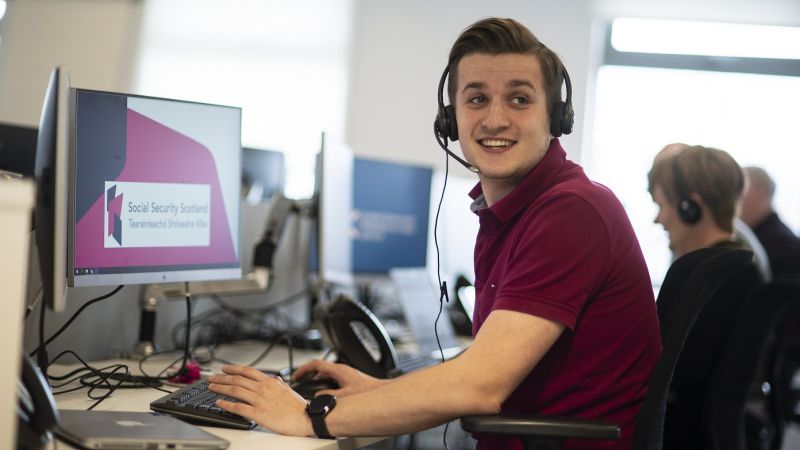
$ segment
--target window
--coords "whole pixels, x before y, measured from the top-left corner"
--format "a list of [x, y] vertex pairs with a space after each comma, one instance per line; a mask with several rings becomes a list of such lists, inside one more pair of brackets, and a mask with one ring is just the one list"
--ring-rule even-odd
[[[597, 78], [594, 126], [585, 165], [592, 178], [610, 187], [623, 203], [640, 241], [654, 284], [660, 284], [671, 261], [666, 234], [660, 226], [652, 222], [658, 210], [648, 195], [646, 174], [656, 153], [668, 143], [681, 142], [720, 148], [730, 153], [742, 166], [757, 165], [766, 169], [777, 182], [774, 206], [784, 221], [796, 232], [800, 229], [800, 203], [796, 200], [800, 189], [800, 142], [796, 128], [800, 98], [800, 60], [691, 55], [691, 49], [684, 49], [685, 55], [648, 53], [639, 47], [636, 52], [622, 52], [614, 49], [608, 41], [605, 63], [599, 70]], [[651, 27], [638, 29], [640, 43], [650, 39], [646, 34], [663, 28]]]

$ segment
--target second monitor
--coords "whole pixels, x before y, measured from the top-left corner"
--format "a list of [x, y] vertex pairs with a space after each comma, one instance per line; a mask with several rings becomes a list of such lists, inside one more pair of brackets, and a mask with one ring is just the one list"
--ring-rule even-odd
[[390, 269], [401, 267], [423, 267], [427, 264], [428, 229], [431, 191], [432, 169], [426, 167], [356, 158], [353, 171], [353, 214], [352, 218], [353, 260], [353, 272], [365, 274], [388, 274]]

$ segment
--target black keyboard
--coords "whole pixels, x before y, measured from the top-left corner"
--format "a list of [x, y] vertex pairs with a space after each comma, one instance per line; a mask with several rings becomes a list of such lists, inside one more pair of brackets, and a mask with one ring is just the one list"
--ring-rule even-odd
[[417, 370], [435, 365], [441, 363], [441, 359], [435, 358], [428, 353], [402, 352], [397, 353], [397, 367], [391, 371], [390, 376], [395, 377]]
[[234, 402], [238, 400], [209, 391], [207, 380], [200, 380], [150, 403], [150, 408], [154, 411], [165, 413], [195, 422], [202, 422], [209, 425], [214, 425], [232, 428], [249, 430], [256, 426], [255, 422], [224, 410], [215, 405], [216, 400], [221, 399]]

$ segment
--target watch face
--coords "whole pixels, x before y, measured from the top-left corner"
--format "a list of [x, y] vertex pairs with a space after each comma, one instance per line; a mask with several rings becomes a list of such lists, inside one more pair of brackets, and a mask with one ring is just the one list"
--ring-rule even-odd
[[317, 396], [310, 400], [307, 406], [307, 411], [309, 415], [325, 415], [336, 406], [336, 397], [332, 395], [328, 394], [323, 394], [318, 396]]

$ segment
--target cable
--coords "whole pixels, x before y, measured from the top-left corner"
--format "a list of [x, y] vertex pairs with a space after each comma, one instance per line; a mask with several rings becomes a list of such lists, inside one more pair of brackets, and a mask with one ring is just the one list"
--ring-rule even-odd
[[[191, 307], [191, 301], [192, 297], [190, 289], [189, 282], [184, 282], [184, 295], [186, 306], [187, 317], [186, 322], [187, 325], [184, 337], [183, 355], [164, 368], [154, 377], [148, 376], [144, 370], [142, 364], [150, 355], [145, 355], [139, 362], [139, 368], [144, 377], [134, 377], [137, 381], [146, 382], [152, 382], [166, 380], [181, 376], [185, 373], [187, 364], [191, 358], [190, 343], [191, 339], [190, 335], [192, 318]], [[163, 375], [170, 367], [179, 360], [182, 360], [180, 368], [173, 373], [168, 375]]]
[[[441, 277], [440, 254], [440, 250], [438, 242], [438, 224], [441, 210], [446, 190], [449, 171], [449, 160], [448, 156], [450, 153], [447, 148], [447, 140], [445, 137], [443, 146], [447, 152], [445, 155], [445, 174], [441, 193], [437, 208], [434, 224], [434, 239], [436, 254], [437, 280], [439, 284], [440, 291], [439, 304], [439, 309], [434, 324], [434, 330], [438, 348], [440, 352], [441, 359], [444, 364], [445, 358], [438, 331], [438, 324], [444, 308], [444, 301], [449, 302], [449, 298], [446, 281], [443, 282]], [[445, 450], [449, 450], [446, 439], [449, 423], [448, 421], [445, 425], [442, 439]], [[437, 142], [439, 141], [437, 135]]]
[[48, 359], [46, 348], [46, 344], [44, 336], [45, 334], [45, 306], [43, 302], [40, 307], [39, 326], [38, 332], [39, 340], [39, 345], [36, 350], [31, 353], [36, 353], [37, 362], [39, 366], [40, 370], [42, 370], [46, 378], [47, 375]]
[[44, 338], [44, 314], [45, 305], [41, 304], [40, 321], [40, 327], [39, 331], [40, 337], [40, 343], [38, 348], [28, 354], [32, 357], [40, 351], [45, 352], [46, 345], [50, 344], [56, 338], [88, 307], [95, 303], [106, 299], [112, 296], [121, 290], [125, 285], [120, 285], [109, 293], [91, 300], [86, 303], [79, 308], [61, 328], [48, 339], [43, 342]]
[[[292, 336], [300, 335], [304, 330], [304, 326], [278, 308], [290, 302], [303, 298], [310, 290], [305, 286], [302, 290], [265, 307], [248, 309], [233, 307], [217, 296], [209, 297], [215, 302], [217, 307], [204, 312], [192, 319], [196, 323], [192, 324], [194, 338], [191, 342], [193, 346], [214, 346], [224, 343], [247, 339], [268, 340], [279, 338], [286, 333]], [[172, 332], [173, 341], [176, 347], [183, 339], [182, 332], [188, 324], [184, 321], [176, 324]]]
[[[59, 395], [88, 388], [87, 395], [91, 400], [96, 400], [87, 410], [93, 409], [100, 403], [111, 396], [116, 389], [123, 388], [133, 388], [150, 387], [168, 393], [171, 392], [142, 382], [131, 375], [128, 365], [122, 364], [114, 364], [98, 369], [91, 366], [72, 350], [66, 350], [57, 355], [50, 364], [53, 364], [65, 355], [72, 355], [84, 366], [61, 376], [47, 377], [51, 379], [65, 381], [59, 384], [48, 383], [54, 391], [52, 395]], [[55, 390], [75, 382], [79, 380], [80, 386], [58, 391]], [[104, 394], [94, 394], [99, 389], [107, 389]], [[133, 380], [136, 384], [130, 385], [124, 384]], [[111, 384], [109, 380], [116, 381], [116, 384]]]
[[189, 360], [190, 354], [190, 343], [191, 321], [192, 316], [191, 313], [191, 294], [188, 281], [184, 282], [185, 292], [185, 299], [187, 311], [187, 325], [185, 334], [184, 349], [183, 360], [180, 368], [174, 376], [179, 376], [183, 374], [186, 368], [187, 361]]
[[449, 296], [446, 281], [442, 282], [440, 259], [440, 250], [438, 242], [438, 224], [441, 210], [446, 190], [449, 171], [449, 158], [445, 154], [445, 175], [443, 183], [442, 190], [438, 204], [434, 224], [434, 239], [436, 254], [437, 279], [440, 290], [439, 305], [439, 310], [434, 325], [434, 330], [442, 362], [444, 362], [445, 358], [439, 336], [438, 331], [438, 322], [443, 310], [444, 301], [449, 302]]

